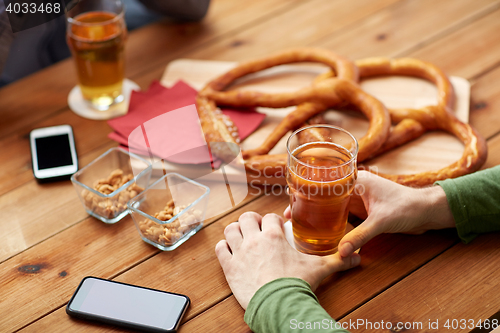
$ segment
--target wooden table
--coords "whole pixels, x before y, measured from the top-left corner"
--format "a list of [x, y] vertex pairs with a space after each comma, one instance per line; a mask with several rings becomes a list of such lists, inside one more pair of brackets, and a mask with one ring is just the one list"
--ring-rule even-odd
[[[282, 213], [287, 204], [286, 196], [249, 196], [237, 209], [211, 221], [193, 238], [173, 252], [161, 252], [141, 241], [130, 217], [114, 225], [106, 225], [85, 214], [70, 181], [40, 185], [33, 178], [30, 161], [28, 134], [33, 128], [70, 123], [74, 127], [81, 168], [115, 144], [107, 138], [110, 128], [105, 121], [94, 121], [80, 118], [67, 108], [67, 95], [77, 80], [71, 60], [66, 60], [0, 90], [0, 320], [0, 332], [106, 332], [123, 330], [70, 319], [63, 309], [82, 277], [90, 275], [186, 294], [191, 298], [192, 304], [180, 332], [248, 332], [243, 313], [227, 285], [214, 252], [214, 246], [223, 236], [223, 228], [245, 211]], [[163, 21], [132, 32], [127, 47], [127, 75], [144, 89], [155, 79], [159, 79], [167, 64], [177, 58], [237, 61], [266, 55], [273, 51], [299, 46], [325, 47], [353, 59], [370, 56], [415, 57], [433, 62], [450, 74], [467, 78], [472, 84], [470, 122], [488, 140], [489, 156], [484, 169], [500, 163], [500, 1], [486, 0], [336, 0], [258, 0], [242, 2], [227, 0], [213, 0], [208, 16], [202, 23], [174, 24]], [[468, 245], [461, 244], [453, 230], [414, 235], [381, 235], [362, 248], [362, 265], [354, 270], [333, 275], [317, 292], [321, 303], [333, 317], [343, 322], [363, 319], [372, 322], [422, 322], [424, 328], [405, 331], [466, 332], [470, 329], [447, 329], [443, 327], [447, 320], [462, 319], [485, 320], [500, 310], [500, 248], [497, 233], [481, 236]], [[428, 330], [428, 323], [439, 320], [440, 330]], [[360, 328], [352, 332], [374, 331]]]

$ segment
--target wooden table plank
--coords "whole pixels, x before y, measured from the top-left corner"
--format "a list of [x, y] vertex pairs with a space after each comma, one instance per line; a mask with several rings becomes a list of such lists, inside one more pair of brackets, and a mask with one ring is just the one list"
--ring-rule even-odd
[[[138, 263], [157, 251], [140, 240], [130, 218], [120, 222], [114, 230], [110, 230], [114, 226], [107, 226], [89, 219], [72, 228], [59, 234], [37, 246], [37, 255], [29, 250], [13, 258], [0, 266], [7, 273], [0, 275], [0, 283], [18, 278], [19, 273], [14, 268], [27, 264], [34, 255], [50, 257], [43, 252], [50, 254], [51, 260], [47, 259], [52, 268], [43, 274], [36, 274], [31, 278], [50, 280], [54, 273], [64, 270], [70, 273], [63, 279], [59, 279], [57, 290], [43, 296], [53, 308], [61, 306], [66, 303], [78, 284], [79, 279], [87, 275], [95, 275], [108, 278], [124, 271], [123, 262], [127, 262], [128, 270], [118, 276], [116, 280], [148, 287], [185, 294], [190, 297], [192, 304], [185, 318], [186, 320], [193, 317], [227, 297], [231, 293], [215, 255], [215, 244], [222, 238], [225, 226], [234, 221], [245, 211], [252, 210], [264, 213], [277, 211], [281, 213], [288, 202], [288, 198], [284, 196], [270, 196], [263, 200], [254, 200], [247, 205], [231, 213], [200, 231], [187, 242], [173, 252], [161, 252], [143, 263], [133, 267], [132, 263]], [[46, 290], [27, 280], [25, 284], [21, 280], [10, 285], [28, 291], [19, 296], [18, 304], [27, 304], [23, 310], [26, 324], [35, 319], [41, 314], [47, 314], [51, 307], [36, 301]], [[43, 328], [52, 327], [56, 324], [62, 330], [70, 332], [92, 330], [92, 326], [79, 325], [65, 314], [65, 310], [61, 308], [30, 325], [26, 330], [42, 332]], [[102, 251], [116, 262], [111, 265], [96, 263], [96, 257], [91, 255]], [[13, 324], [8, 317], [0, 321], [0, 329], [11, 329]], [[59, 254], [58, 245], [68, 244], [68, 239], [73, 240], [68, 249]], [[105, 242], [113, 243], [113, 237], [118, 237], [119, 244], [106, 250]], [[83, 246], [91, 239], [91, 244], [98, 243], [91, 249]], [[124, 254], [120, 252], [119, 246], [129, 244]], [[14, 293], [7, 284], [5, 294]], [[0, 311], [5, 306], [13, 306], [0, 302]], [[12, 318], [17, 316], [21, 313], [13, 313]], [[101, 229], [108, 227], [107, 232]]]
[[[298, 0], [291, 1], [283, 0], [257, 0], [246, 3], [243, 11], [239, 3], [229, 0], [217, 0], [212, 2], [208, 15], [201, 23], [193, 23], [173, 24], [167, 21], [157, 23], [132, 32], [129, 36], [126, 49], [126, 76], [134, 80], [136, 76], [145, 70], [150, 69], [159, 63], [166, 63], [171, 60], [180, 57], [187, 51], [223, 37], [257, 23], [270, 15], [277, 16], [294, 6]], [[61, 110], [67, 106], [67, 97], [71, 89], [76, 83], [76, 74], [72, 60], [68, 59], [45, 69], [0, 89], [0, 115], [2, 119], [0, 126], [0, 138], [16, 132], [20, 129], [39, 122], [49, 115]]]
[[500, 123], [500, 91], [498, 88], [498, 82], [500, 82], [500, 67], [497, 68], [480, 77], [473, 83], [471, 91], [471, 102], [470, 121], [487, 139], [499, 133], [500, 129], [499, 125]]
[[[436, 258], [426, 265], [405, 279], [347, 316], [341, 321], [354, 321], [361, 318], [371, 322], [422, 322], [422, 329], [411, 329], [404, 332], [467, 332], [471, 329], [448, 329], [443, 326], [447, 320], [473, 319], [476, 324], [479, 319], [484, 320], [500, 310], [500, 291], [497, 287], [500, 283], [500, 247], [498, 243], [499, 232], [478, 237], [471, 244], [465, 245], [460, 243]], [[439, 330], [429, 329], [429, 320], [432, 322], [439, 321]], [[351, 332], [373, 332], [365, 327], [353, 330]], [[384, 311], [379, 310], [384, 307]]]
[[243, 320], [244, 312], [234, 296], [232, 295], [225, 299], [213, 307], [181, 326], [179, 333], [200, 332], [208, 333], [225, 332], [239, 332], [237, 333], [252, 332]]
[[[500, 65], [500, 36], [498, 32], [500, 28], [500, 10], [496, 10], [488, 15], [462, 28], [440, 40], [432, 43], [410, 54], [410, 56], [435, 63], [450, 74], [464, 77], [468, 79], [474, 79], [495, 66]], [[473, 102], [469, 121], [484, 137], [488, 138], [500, 131], [500, 122], [495, 121], [499, 117], [494, 108], [487, 107], [488, 105], [495, 106], [498, 101], [498, 93], [485, 87], [496, 81], [499, 76], [499, 70], [495, 69], [489, 73], [480, 77], [474, 81], [471, 94]]]
[[441, 39], [423, 47], [416, 51], [411, 53], [411, 56], [434, 63], [451, 75], [461, 76], [470, 79], [483, 73], [496, 66], [500, 65], [500, 34], [496, 33], [500, 30], [500, 10], [496, 10], [484, 17], [452, 33]]
[[[0, 158], [0, 197], [4, 194], [29, 181], [34, 181], [32, 170], [31, 161], [29, 137], [29, 133], [33, 128], [30, 126], [0, 140], [0, 151], [2, 151]], [[113, 142], [106, 137], [112, 130], [105, 121], [96, 121], [82, 118], [70, 111], [65, 111], [38, 123], [35, 127], [44, 127], [65, 124], [72, 125], [75, 138], [75, 142], [80, 164], [80, 168], [87, 164], [82, 159], [85, 155], [101, 146]]]
[[[0, 237], [2, 241], [0, 248], [0, 262], [34, 245], [83, 220], [88, 216], [83, 207], [71, 183], [67, 181], [55, 183], [39, 184], [35, 181], [31, 181], [0, 197], [0, 210], [6, 218], [0, 219]], [[85, 165], [116, 144], [103, 146], [82, 157], [80, 165]]]
[[500, 135], [497, 134], [497, 135], [488, 140], [487, 145], [488, 143], [488, 157], [485, 163], [482, 168], [483, 169], [490, 168], [500, 164]]
[[[281, 16], [268, 19], [267, 21], [236, 34], [232, 38], [215, 42], [202, 49], [196, 50], [188, 54], [188, 58], [215, 60], [246, 60], [256, 57], [262, 57], [292, 47], [299, 47], [311, 45], [316, 41], [320, 40], [333, 33], [344, 29], [388, 6], [398, 2], [394, 0], [329, 1], [315, 0], [314, 1], [300, 4]], [[344, 55], [349, 57], [349, 53]]]
[[324, 47], [338, 52], [352, 59], [378, 56], [395, 57], [413, 55], [411, 51], [418, 49], [432, 41], [438, 42], [450, 32], [461, 27], [468, 27], [471, 20], [475, 20], [499, 8], [499, 1], [487, 0], [483, 1], [453, 0], [443, 0], [439, 1], [427, 0], [420, 1], [407, 1], [397, 3], [361, 21], [322, 40], [312, 43], [313, 46]]
[[81, 279], [88, 274], [106, 278], [112, 277], [159, 251], [141, 241], [131, 218], [127, 217], [115, 225], [107, 225], [93, 218], [88, 217], [80, 223], [61, 232], [33, 248], [29, 249], [5, 262], [0, 265], [0, 285], [2, 285], [2, 299], [9, 300], [0, 302], [0, 309], [10, 315], [0, 316], [0, 331], [6, 332], [18, 329], [59, 307], [69, 300], [69, 298]]

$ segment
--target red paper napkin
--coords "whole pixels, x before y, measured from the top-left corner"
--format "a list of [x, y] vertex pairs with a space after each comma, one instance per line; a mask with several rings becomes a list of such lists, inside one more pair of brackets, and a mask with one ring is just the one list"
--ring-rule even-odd
[[[128, 113], [124, 116], [112, 119], [107, 122], [115, 131], [109, 134], [110, 138], [129, 148], [133, 152], [145, 155], [151, 154], [170, 162], [188, 164], [206, 163], [211, 161], [211, 157], [202, 133], [197, 112], [194, 104], [197, 91], [180, 80], [171, 88], [164, 88], [159, 82], [154, 81], [146, 92], [132, 92]], [[238, 129], [242, 140], [251, 134], [261, 123], [266, 115], [257, 112], [253, 109], [225, 109], [221, 111], [230, 117]]]

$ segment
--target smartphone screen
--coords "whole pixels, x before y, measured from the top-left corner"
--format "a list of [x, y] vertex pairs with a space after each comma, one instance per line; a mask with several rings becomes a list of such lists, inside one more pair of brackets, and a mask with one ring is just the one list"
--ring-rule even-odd
[[74, 163], [71, 155], [70, 143], [68, 134], [62, 134], [53, 136], [35, 138], [35, 142], [37, 154], [38, 167], [40, 170], [58, 167], [71, 165]]
[[55, 126], [35, 129], [30, 132], [30, 141], [33, 171], [35, 178], [40, 182], [44, 182], [62, 179], [67, 179], [78, 170], [78, 163], [74, 137], [71, 126], [67, 125], [59, 125]]
[[127, 327], [157, 332], [174, 332], [178, 327], [181, 319], [189, 304], [189, 298], [183, 295], [166, 292], [92, 277], [85, 277], [67, 306], [67, 314], [86, 319], [102, 321]]

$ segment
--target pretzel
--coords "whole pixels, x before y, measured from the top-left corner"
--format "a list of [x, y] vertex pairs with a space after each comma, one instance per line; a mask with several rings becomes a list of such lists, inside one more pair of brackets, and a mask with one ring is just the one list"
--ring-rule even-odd
[[[285, 117], [270, 137], [258, 148], [242, 152], [246, 169], [250, 172], [266, 176], [285, 176], [287, 154], [266, 155], [288, 131], [297, 129], [309, 118], [333, 106], [346, 102], [356, 105], [366, 116], [369, 120], [370, 124], [367, 134], [359, 140], [359, 147], [358, 158], [361, 160], [368, 157], [372, 151], [378, 150], [386, 140], [389, 134], [390, 126], [390, 118], [387, 110], [383, 104], [362, 90], [353, 82], [358, 80], [357, 68], [349, 61], [329, 51], [313, 49], [298, 49], [281, 53], [265, 58], [244, 63], [210, 82], [200, 91], [197, 97], [197, 107], [203, 132], [207, 141], [211, 147], [213, 154], [224, 160], [228, 159], [232, 160], [237, 154], [237, 136], [229, 134], [224, 125], [217, 117], [217, 103], [234, 106], [259, 106], [276, 108], [297, 105], [296, 109]], [[221, 91], [233, 81], [248, 74], [279, 65], [297, 62], [318, 62], [329, 66], [338, 76], [334, 78], [329, 78], [298, 91], [290, 93], [271, 94], [251, 91]]]
[[[208, 83], [199, 93], [196, 101], [202, 129], [214, 155], [226, 161], [232, 161], [239, 152], [239, 137], [234, 125], [230, 120], [223, 118], [217, 104], [236, 106], [259, 106], [275, 108], [297, 105], [296, 109], [287, 115], [260, 147], [242, 152], [244, 166], [248, 172], [266, 176], [284, 177], [286, 168], [287, 154], [268, 155], [269, 152], [286, 133], [300, 128], [308, 119], [331, 107], [348, 103], [357, 107], [371, 121], [366, 135], [359, 140], [358, 162], [369, 159], [412, 140], [431, 130], [441, 130], [451, 133], [461, 140], [465, 146], [464, 152], [460, 160], [443, 169], [410, 175], [380, 175], [402, 184], [419, 187], [432, 184], [437, 180], [455, 177], [475, 171], [484, 163], [487, 154], [485, 140], [470, 126], [461, 122], [450, 112], [454, 102], [453, 88], [447, 76], [436, 66], [419, 60], [406, 58], [398, 59], [373, 58], [356, 61], [356, 66], [334, 53], [325, 50], [311, 49], [297, 49], [241, 64], [225, 74]], [[417, 109], [405, 109], [389, 110], [390, 116], [383, 104], [360, 89], [357, 83], [358, 75], [362, 78], [381, 75], [405, 75], [423, 78], [436, 84], [439, 94], [438, 105]], [[234, 90], [224, 91], [235, 79], [275, 66], [294, 62], [320, 62], [330, 67], [330, 71], [321, 76], [310, 86], [293, 93], [270, 94], [262, 92]], [[390, 130], [390, 121], [396, 125]]]
[[[429, 106], [418, 109], [389, 109], [392, 123], [395, 124], [387, 140], [379, 150], [374, 152], [370, 157], [374, 157], [419, 137], [427, 131], [440, 130], [447, 132], [457, 137], [464, 145], [464, 152], [459, 160], [442, 169], [407, 175], [392, 175], [379, 173], [379, 175], [405, 185], [416, 187], [430, 185], [439, 180], [458, 177], [478, 170], [485, 162], [487, 155], [487, 148], [485, 140], [469, 125], [458, 120], [451, 111], [454, 106], [454, 89], [447, 76], [437, 67], [430, 63], [411, 58], [388, 59], [384, 58], [369, 58], [356, 61], [360, 74], [360, 78], [364, 78], [383, 75], [398, 75], [411, 76], [425, 79], [435, 84], [438, 90], [438, 100], [437, 105]], [[327, 72], [316, 79], [318, 83], [335, 75], [331, 72]]]

